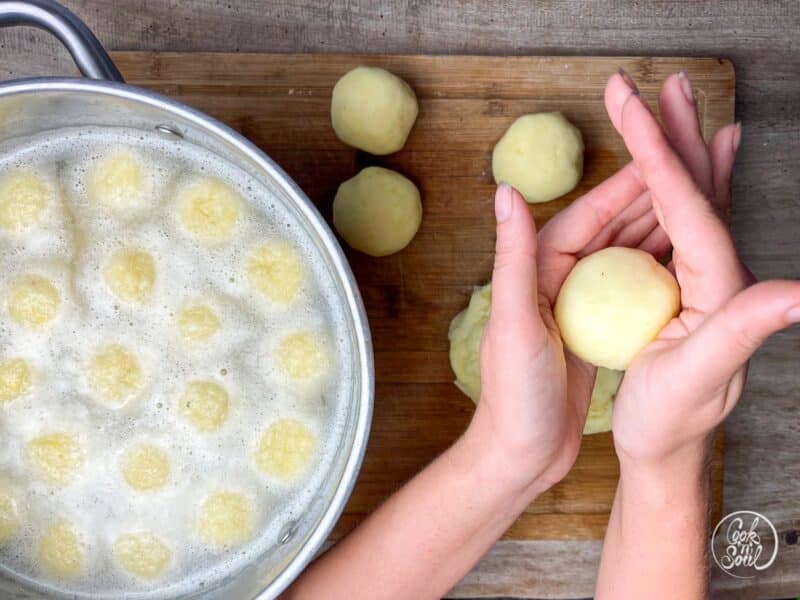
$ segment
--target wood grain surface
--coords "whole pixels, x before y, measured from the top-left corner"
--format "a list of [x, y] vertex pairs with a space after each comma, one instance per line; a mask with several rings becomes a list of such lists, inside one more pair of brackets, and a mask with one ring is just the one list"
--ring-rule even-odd
[[[506, 0], [494, 3], [472, 0], [455, 2], [404, 0], [286, 0], [278, 3], [255, 0], [65, 0], [88, 24], [108, 48], [123, 50], [282, 52], [340, 52], [519, 55], [616, 55], [721, 56], [732, 60], [736, 68], [736, 116], [745, 131], [734, 174], [735, 211], [731, 222], [737, 245], [747, 264], [759, 277], [800, 277], [798, 224], [800, 220], [800, 108], [800, 4], [795, 0], [734, 0], [715, 2], [596, 0]], [[800, 331], [796, 328], [773, 337], [752, 360], [744, 397], [726, 423], [724, 500], [726, 511], [749, 509], [765, 513], [778, 528], [781, 542], [777, 563], [751, 580], [734, 579], [711, 567], [715, 598], [784, 598], [800, 596], [800, 547], [793, 532], [800, 530], [800, 449], [800, 371], [796, 368], [800, 349]], [[455, 597], [579, 598], [592, 595], [600, 542], [543, 541], [501, 541], [451, 594]], [[46, 34], [29, 28], [0, 30], [0, 79], [73, 72], [68, 54]]]

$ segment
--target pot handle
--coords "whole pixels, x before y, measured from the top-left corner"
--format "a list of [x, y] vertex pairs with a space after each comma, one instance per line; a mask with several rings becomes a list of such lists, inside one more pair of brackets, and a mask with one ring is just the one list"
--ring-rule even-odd
[[85, 77], [124, 83], [124, 79], [98, 40], [85, 24], [73, 13], [63, 6], [52, 0], [0, 0], [0, 28], [19, 25], [36, 27], [46, 31], [57, 37], [70, 53], [79, 70]]

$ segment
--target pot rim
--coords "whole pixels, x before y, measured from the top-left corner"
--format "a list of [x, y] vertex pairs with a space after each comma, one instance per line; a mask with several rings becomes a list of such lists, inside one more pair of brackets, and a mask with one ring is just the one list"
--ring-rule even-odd
[[366, 313], [356, 281], [341, 247], [325, 221], [306, 195], [288, 174], [263, 151], [235, 130], [203, 112], [158, 93], [125, 83], [77, 77], [35, 77], [0, 82], [0, 97], [20, 94], [48, 92], [87, 92], [141, 103], [184, 119], [225, 142], [244, 154], [281, 186], [315, 234], [321, 240], [324, 251], [328, 253], [335, 277], [342, 284], [347, 308], [353, 321], [358, 361], [356, 372], [359, 388], [357, 396], [358, 404], [355, 416], [352, 446], [343, 467], [340, 480], [329, 503], [306, 541], [275, 577], [255, 598], [262, 599], [275, 598], [291, 584], [313, 559], [337, 523], [354, 488], [365, 454], [371, 426], [374, 398], [374, 361], [371, 336]]

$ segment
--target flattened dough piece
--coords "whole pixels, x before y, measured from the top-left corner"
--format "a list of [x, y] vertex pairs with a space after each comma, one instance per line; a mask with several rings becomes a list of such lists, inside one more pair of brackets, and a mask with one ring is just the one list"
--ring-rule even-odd
[[138, 531], [121, 535], [114, 543], [113, 552], [116, 559], [125, 571], [144, 580], [153, 580], [159, 577], [170, 563], [172, 552], [165, 542], [149, 531]]
[[256, 453], [256, 465], [263, 473], [287, 480], [292, 479], [307, 469], [315, 452], [317, 444], [317, 438], [313, 431], [303, 422], [292, 419], [281, 419], [271, 424], [261, 436]]
[[398, 151], [403, 147], [418, 114], [417, 98], [411, 87], [399, 77], [381, 68], [364, 66], [358, 66], [340, 78], [333, 89], [331, 104], [331, 119], [335, 133], [344, 143], [377, 155], [383, 155]]
[[9, 493], [0, 489], [0, 544], [4, 543], [18, 531], [20, 524], [20, 517], [17, 503], [15, 498]]
[[53, 193], [51, 188], [42, 177], [35, 173], [23, 170], [16, 170], [0, 178], [0, 229], [12, 232], [19, 232], [32, 226], [38, 222], [48, 204], [52, 201]]
[[41, 328], [54, 319], [61, 304], [60, 294], [53, 284], [46, 278], [38, 275], [27, 275], [16, 278], [10, 285], [7, 301], [7, 308], [12, 319], [20, 325], [31, 328]]
[[71, 434], [59, 431], [39, 435], [28, 442], [27, 447], [27, 454], [30, 461], [40, 476], [52, 483], [59, 485], [66, 485], [74, 479], [79, 469], [83, 466], [85, 458], [84, 449], [77, 437]]
[[127, 484], [134, 489], [141, 491], [159, 489], [166, 483], [170, 473], [170, 461], [166, 453], [158, 447], [152, 444], [138, 444], [127, 449], [123, 454], [120, 460], [120, 470]]
[[321, 374], [325, 371], [327, 364], [327, 358], [324, 346], [316, 339], [312, 333], [303, 331], [291, 334], [284, 338], [280, 343], [276, 352], [277, 358], [282, 370], [293, 379], [307, 379]]
[[245, 542], [252, 536], [252, 508], [244, 495], [237, 492], [227, 491], [215, 491], [207, 497], [200, 509], [199, 528], [200, 537], [208, 543], [214, 546], [230, 546], [239, 545]]
[[109, 150], [96, 162], [89, 169], [86, 180], [86, 190], [89, 201], [94, 204], [104, 205], [113, 209], [122, 210], [141, 207], [149, 200], [148, 195], [150, 186], [145, 166], [140, 156], [130, 149], [118, 147]]
[[482, 334], [488, 320], [491, 304], [491, 284], [487, 284], [474, 290], [467, 308], [454, 317], [449, 328], [450, 349], [449, 354], [451, 366], [456, 376], [455, 385], [465, 394], [477, 403], [480, 396], [480, 382], [479, 351]]
[[106, 282], [112, 292], [118, 297], [128, 302], [139, 303], [146, 299], [151, 293], [155, 284], [156, 276], [156, 266], [153, 257], [147, 252], [131, 248], [123, 248], [114, 252], [106, 265], [104, 272]]
[[207, 380], [193, 381], [188, 384], [180, 400], [180, 411], [197, 430], [203, 432], [210, 432], [219, 429], [227, 418], [229, 407], [229, 396], [225, 388], [213, 381]]
[[0, 404], [13, 400], [25, 394], [30, 388], [32, 384], [32, 371], [27, 361], [21, 358], [13, 358], [0, 362]]
[[251, 254], [248, 260], [246, 269], [250, 285], [257, 291], [279, 305], [288, 305], [296, 296], [301, 286], [305, 276], [303, 262], [297, 250], [287, 242], [280, 240], [265, 243], [257, 247]]
[[144, 381], [144, 376], [138, 360], [132, 351], [120, 344], [110, 344], [100, 349], [91, 359], [88, 366], [87, 377], [88, 384], [102, 403], [111, 408], [120, 408], [140, 393]]
[[48, 528], [40, 540], [38, 551], [38, 560], [40, 568], [49, 575], [62, 579], [72, 579], [80, 575], [83, 569], [84, 553], [83, 545], [73, 525], [66, 521], [60, 521]]
[[663, 328], [680, 311], [680, 290], [673, 275], [648, 253], [637, 249], [611, 247], [581, 258], [564, 281], [554, 307], [554, 315], [564, 343], [578, 357], [595, 365], [615, 370], [625, 370], [637, 354], [648, 344], [654, 340]]
[[216, 334], [220, 327], [220, 320], [211, 308], [206, 305], [193, 303], [184, 305], [179, 311], [177, 318], [178, 326], [181, 336], [186, 340], [192, 342], [202, 342], [208, 340]]
[[220, 242], [230, 238], [240, 217], [242, 202], [239, 194], [228, 185], [218, 179], [210, 177], [201, 177], [185, 186], [179, 191], [177, 203], [181, 223], [187, 232], [196, 239], [206, 242]]
[[583, 174], [583, 141], [580, 131], [559, 112], [530, 114], [519, 117], [509, 128], [495, 146], [492, 157], [492, 166], [495, 183], [506, 182], [516, 188], [529, 203], [547, 202], [570, 192], [577, 184]]
[[418, 231], [422, 217], [420, 194], [415, 184], [399, 173], [379, 167], [368, 167], [339, 186], [333, 205], [333, 223], [337, 231], [350, 246], [372, 256], [384, 256], [400, 251], [409, 244]]

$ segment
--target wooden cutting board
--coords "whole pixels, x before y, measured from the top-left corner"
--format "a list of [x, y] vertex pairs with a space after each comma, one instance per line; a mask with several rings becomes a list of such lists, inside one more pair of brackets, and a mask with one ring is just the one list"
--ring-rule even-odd
[[[196, 54], [117, 52], [112, 56], [129, 83], [151, 88], [212, 115], [232, 126], [267, 152], [296, 180], [330, 222], [331, 204], [338, 185], [365, 166], [377, 164], [396, 169], [415, 181], [423, 194], [424, 215], [421, 229], [412, 244], [399, 254], [377, 260], [345, 248], [365, 302], [374, 341], [377, 383], [373, 426], [365, 461], [356, 488], [333, 537], [342, 536], [397, 488], [452, 443], [468, 425], [474, 405], [454, 387], [448, 360], [447, 330], [451, 318], [466, 305], [473, 287], [487, 281], [491, 273], [494, 239], [491, 149], [510, 123], [522, 113], [560, 110], [582, 131], [586, 145], [584, 176], [578, 187], [564, 198], [531, 207], [538, 225], [624, 165], [630, 157], [606, 117], [602, 94], [607, 78], [621, 66], [633, 76], [653, 108], [662, 79], [683, 67], [695, 84], [705, 137], [734, 118], [734, 72], [731, 63], [718, 59], [336, 55]], [[381, 65], [411, 83], [420, 101], [420, 115], [403, 151], [378, 159], [343, 145], [335, 136], [329, 120], [330, 93], [338, 77], [358, 64]], [[604, 533], [619, 472], [610, 433], [585, 437], [578, 460], [567, 478], [535, 501], [505, 535], [512, 539], [600, 539]], [[718, 435], [712, 469], [714, 523], [721, 511], [722, 469], [722, 435]]]

